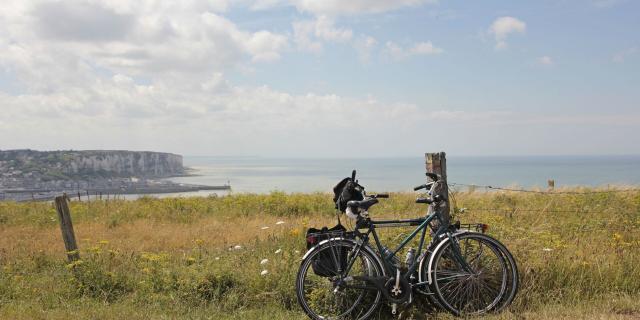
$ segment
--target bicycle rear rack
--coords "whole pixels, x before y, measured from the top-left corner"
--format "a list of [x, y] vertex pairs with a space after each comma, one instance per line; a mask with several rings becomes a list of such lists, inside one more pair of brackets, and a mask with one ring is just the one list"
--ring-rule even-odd
[[454, 224], [452, 224], [452, 227], [456, 230], [461, 230], [459, 229], [473, 231], [481, 233], [486, 233], [487, 228], [488, 230], [488, 226], [487, 224], [479, 223], [461, 223], [458, 221]]
[[312, 246], [316, 245], [322, 241], [329, 239], [336, 238], [342, 238], [351, 239], [355, 238], [355, 232], [351, 231], [338, 230], [336, 231], [331, 231], [319, 232], [307, 233], [306, 237], [306, 241], [308, 245]]

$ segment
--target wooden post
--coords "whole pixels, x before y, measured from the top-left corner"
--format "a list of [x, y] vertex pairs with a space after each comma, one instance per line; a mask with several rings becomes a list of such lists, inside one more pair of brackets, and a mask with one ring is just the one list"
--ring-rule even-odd
[[551, 179], [549, 179], [548, 182], [548, 188], [549, 190], [553, 190], [555, 186], [555, 180]]
[[426, 167], [427, 172], [434, 173], [439, 175], [443, 181], [440, 185], [439, 190], [435, 190], [436, 193], [441, 195], [447, 199], [441, 206], [443, 215], [441, 217], [444, 223], [446, 224], [450, 223], [450, 208], [448, 188], [447, 182], [446, 161], [446, 152], [439, 152], [437, 153], [425, 153]]
[[62, 236], [67, 254], [68, 260], [71, 262], [80, 259], [77, 245], [68, 205], [69, 198], [65, 195], [56, 197], [55, 200], [55, 204], [59, 219], [61, 228]]

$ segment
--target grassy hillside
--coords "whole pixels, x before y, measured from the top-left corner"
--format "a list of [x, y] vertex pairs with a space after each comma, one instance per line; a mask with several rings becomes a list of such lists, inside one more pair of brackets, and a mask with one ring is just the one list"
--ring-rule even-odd
[[[237, 195], [215, 198], [167, 199], [145, 198], [133, 201], [72, 202], [71, 209], [82, 260], [73, 264], [67, 263], [54, 208], [48, 203], [0, 203], [0, 319], [149, 319], [305, 319], [297, 304], [293, 290], [295, 274], [304, 251], [304, 230], [310, 226], [334, 225], [335, 219], [331, 196], [326, 194], [293, 194], [273, 193], [269, 195]], [[506, 244], [516, 256], [521, 274], [522, 288], [511, 309], [499, 315], [490, 315], [486, 319], [583, 319], [634, 319], [640, 316], [640, 192], [547, 195], [512, 193], [476, 193], [457, 193], [455, 197], [456, 218], [464, 222], [484, 222], [490, 225], [488, 232]], [[393, 194], [370, 211], [374, 218], [414, 217], [424, 214], [424, 207], [413, 203], [415, 194]], [[415, 306], [402, 312], [402, 319], [418, 319], [449, 316], [429, 313], [427, 305], [418, 301]], [[384, 230], [384, 241], [397, 241], [411, 229]], [[389, 308], [381, 308], [378, 318], [390, 319]]]

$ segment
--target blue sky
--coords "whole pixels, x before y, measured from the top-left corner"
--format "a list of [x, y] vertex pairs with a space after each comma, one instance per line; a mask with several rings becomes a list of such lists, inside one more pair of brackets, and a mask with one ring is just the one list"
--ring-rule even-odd
[[640, 3], [631, 0], [539, 1], [353, 0], [299, 0], [185, 1], [178, 3], [157, 0], [79, 1], [9, 1], [0, 15], [0, 148], [71, 149], [124, 149], [168, 151], [191, 155], [248, 155], [314, 157], [415, 156], [427, 151], [444, 150], [458, 155], [638, 154], [640, 119]]

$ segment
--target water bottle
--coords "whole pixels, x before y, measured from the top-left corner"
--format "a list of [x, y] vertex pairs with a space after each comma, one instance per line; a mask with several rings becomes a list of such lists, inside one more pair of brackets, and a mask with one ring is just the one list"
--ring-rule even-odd
[[[392, 255], [392, 252], [385, 246], [382, 247], [382, 252], [384, 259], [388, 259], [388, 257]], [[394, 255], [390, 260], [390, 261], [395, 267], [399, 267], [400, 266], [400, 262], [398, 258]]]
[[405, 263], [407, 267], [411, 266], [414, 263], [416, 250], [413, 248], [409, 248], [407, 253], [406, 256]]
[[[409, 248], [407, 252], [405, 261], [405, 265], [407, 269], [413, 264], [416, 258], [415, 256], [416, 250], [413, 248]], [[415, 271], [410, 275], [409, 279], [411, 283], [414, 283], [417, 275], [416, 271]]]

